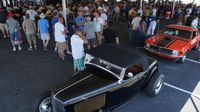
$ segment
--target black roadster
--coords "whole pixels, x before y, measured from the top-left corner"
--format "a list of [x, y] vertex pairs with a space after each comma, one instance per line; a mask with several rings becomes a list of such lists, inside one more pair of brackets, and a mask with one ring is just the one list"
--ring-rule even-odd
[[132, 98], [145, 89], [148, 95], [152, 96], [156, 96], [160, 91], [164, 82], [164, 76], [158, 72], [158, 66], [157, 61], [153, 59], [148, 57], [136, 49], [129, 50], [108, 45], [104, 45], [91, 50], [86, 53], [85, 60], [85, 69], [75, 74], [64, 83], [58, 88], [51, 92], [51, 96], [43, 99], [39, 105], [39, 112], [94, 112], [109, 111], [124, 103]]

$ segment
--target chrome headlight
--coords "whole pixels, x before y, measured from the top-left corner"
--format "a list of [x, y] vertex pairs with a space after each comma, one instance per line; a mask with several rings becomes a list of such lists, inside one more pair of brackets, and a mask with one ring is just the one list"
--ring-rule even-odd
[[148, 44], [146, 44], [146, 48], [150, 48], [150, 45]]
[[178, 56], [179, 51], [177, 50], [173, 50], [172, 53], [173, 56]]

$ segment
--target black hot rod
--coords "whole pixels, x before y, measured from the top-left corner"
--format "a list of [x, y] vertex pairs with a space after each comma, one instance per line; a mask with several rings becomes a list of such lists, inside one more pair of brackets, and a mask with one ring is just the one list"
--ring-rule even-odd
[[129, 100], [135, 96], [140, 92], [145, 89], [148, 95], [152, 96], [156, 96], [160, 91], [164, 82], [164, 76], [158, 72], [158, 66], [157, 61], [152, 58], [147, 57], [147, 56], [136, 49], [127, 50], [127, 49], [112, 46], [108, 45], [104, 45], [88, 51], [85, 57], [85, 69], [77, 73], [76, 73], [59, 87], [51, 92], [50, 97], [43, 99], [39, 105], [39, 112], [95, 112], [108, 111], [115, 108]]

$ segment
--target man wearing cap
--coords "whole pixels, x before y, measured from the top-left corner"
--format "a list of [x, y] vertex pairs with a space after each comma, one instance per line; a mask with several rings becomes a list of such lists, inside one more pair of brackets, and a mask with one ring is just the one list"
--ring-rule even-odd
[[35, 36], [36, 32], [36, 26], [34, 21], [29, 18], [30, 17], [29, 14], [24, 15], [26, 16], [26, 18], [23, 22], [22, 25], [23, 29], [26, 34], [26, 36], [29, 46], [28, 50], [32, 50], [33, 49], [32, 47], [32, 43], [33, 41], [35, 51], [37, 49], [36, 40], [36, 34]]
[[31, 20], [35, 21], [35, 17], [39, 14], [34, 10], [33, 11], [33, 6], [29, 6], [29, 10], [26, 11], [26, 14], [29, 14]]
[[10, 39], [13, 47], [13, 51], [16, 51], [15, 42], [16, 41], [18, 46], [18, 50], [21, 51], [22, 49], [20, 45], [20, 37], [19, 32], [20, 28], [19, 27], [19, 23], [17, 22], [18, 21], [13, 18], [13, 14], [11, 13], [9, 13], [9, 17], [6, 21], [7, 25], [8, 25], [8, 29], [10, 34]]
[[74, 72], [76, 72], [84, 69], [84, 40], [85, 40], [81, 31], [80, 30], [76, 30], [74, 35], [72, 35], [71, 40], [72, 55], [74, 64]]
[[49, 25], [49, 23], [47, 19], [45, 19], [46, 15], [43, 13], [41, 13], [40, 16], [41, 19], [38, 20], [38, 31], [43, 42], [43, 46], [45, 51], [49, 50], [47, 49], [49, 42], [50, 38], [49, 29], [48, 31]]

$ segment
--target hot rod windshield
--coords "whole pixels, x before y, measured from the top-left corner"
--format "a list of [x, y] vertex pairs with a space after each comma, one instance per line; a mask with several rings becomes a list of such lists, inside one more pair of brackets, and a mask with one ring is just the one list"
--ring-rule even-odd
[[177, 36], [181, 38], [188, 39], [192, 38], [191, 37], [191, 32], [186, 30], [182, 30], [173, 28], [167, 28], [169, 27], [165, 28], [162, 32], [164, 34], [175, 36]]
[[92, 56], [88, 54], [86, 54], [85, 64], [87, 68], [87, 65], [89, 65], [97, 67], [102, 69], [110, 73], [119, 79], [120, 79], [120, 77], [122, 73], [123, 68], [121, 67], [106, 61]]

